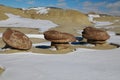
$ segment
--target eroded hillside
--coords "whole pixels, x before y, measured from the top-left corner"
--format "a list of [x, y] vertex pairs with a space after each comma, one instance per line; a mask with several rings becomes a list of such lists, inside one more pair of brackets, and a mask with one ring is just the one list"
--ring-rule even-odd
[[7, 13], [11, 13], [16, 15], [20, 15], [22, 17], [30, 18], [35, 19], [50, 20], [59, 25], [60, 26], [53, 29], [61, 31], [65, 32], [63, 31], [67, 32], [66, 31], [70, 33], [76, 34], [76, 30], [81, 29], [82, 29], [86, 26], [92, 25], [91, 24], [88, 19], [88, 18], [89, 17], [84, 14], [76, 10], [65, 9], [57, 8], [49, 8], [48, 12], [45, 14], [38, 13], [38, 10], [34, 9], [27, 9], [15, 8], [3, 6], [0, 6], [0, 20], [4, 20], [8, 18], [9, 17], [4, 14]]

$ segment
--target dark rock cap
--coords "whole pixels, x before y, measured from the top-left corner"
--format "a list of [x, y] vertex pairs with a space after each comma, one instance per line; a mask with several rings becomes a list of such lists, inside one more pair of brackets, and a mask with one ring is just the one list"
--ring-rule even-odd
[[76, 41], [76, 39], [72, 34], [59, 32], [60, 31], [51, 30], [49, 31], [44, 32], [44, 36], [46, 40], [48, 40], [52, 42], [56, 42], [60, 43], [64, 42], [62, 43], [67, 42], [72, 42]]

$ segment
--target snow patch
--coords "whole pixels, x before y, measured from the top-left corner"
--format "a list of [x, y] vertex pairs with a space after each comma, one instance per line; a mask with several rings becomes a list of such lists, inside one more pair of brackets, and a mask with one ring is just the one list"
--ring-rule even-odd
[[38, 19], [36, 20], [28, 18], [24, 18], [19, 16], [8, 13], [5, 14], [9, 17], [7, 20], [4, 20], [0, 21], [0, 26], [5, 27], [22, 27], [35, 28], [39, 28], [41, 32], [47, 31], [49, 29], [53, 27], [55, 27], [59, 26], [51, 21], [47, 20], [42, 20]]
[[100, 22], [102, 21], [95, 21], [94, 18], [99, 18], [101, 16], [97, 14], [89, 14], [88, 17], [89, 21], [95, 24], [95, 27], [99, 27], [97, 28], [101, 27], [99, 28], [103, 27], [108, 28], [110, 27], [104, 27], [112, 24], [114, 23], [107, 21]]
[[25, 34], [30, 38], [36, 38], [45, 39], [43, 34]]
[[39, 14], [47, 14], [49, 12], [50, 8], [42, 7], [39, 7], [35, 8], [29, 8], [27, 9], [23, 8], [23, 10], [36, 10], [36, 13]]
[[92, 19], [97, 18], [101, 16], [97, 14], [90, 14], [89, 13], [88, 18], [90, 22], [94, 22], [94, 20]]
[[94, 21], [96, 27], [105, 27], [106, 26], [114, 24], [113, 23], [108, 21], [104, 22], [96, 21]]

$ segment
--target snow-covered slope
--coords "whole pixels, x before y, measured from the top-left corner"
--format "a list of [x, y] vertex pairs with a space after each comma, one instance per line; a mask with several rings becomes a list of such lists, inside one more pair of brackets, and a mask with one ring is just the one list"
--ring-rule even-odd
[[108, 50], [104, 51], [84, 49], [80, 48], [82, 49], [77, 49], [77, 51], [67, 54], [52, 55], [46, 54], [47, 55], [39, 54], [34, 54], [30, 52], [28, 53], [22, 53], [4, 55], [6, 54], [0, 54], [0, 65], [4, 67], [5, 67], [5, 72], [0, 76], [0, 80], [119, 80], [120, 78], [120, 56], [120, 52], [119, 54], [120, 49]]
[[52, 22], [53, 21], [46, 20], [42, 20], [38, 19], [36, 20], [27, 18], [23, 18], [19, 16], [8, 13], [5, 14], [9, 17], [7, 20], [4, 20], [0, 21], [0, 26], [3, 27], [24, 27], [35, 28], [39, 28], [41, 32], [42, 31], [43, 32], [53, 27], [56, 27], [58, 25]]

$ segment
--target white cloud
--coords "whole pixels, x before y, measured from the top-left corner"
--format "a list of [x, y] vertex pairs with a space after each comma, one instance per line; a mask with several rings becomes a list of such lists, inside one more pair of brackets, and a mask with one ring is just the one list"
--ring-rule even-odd
[[67, 2], [66, 4], [65, 0], [58, 0], [57, 6], [59, 7], [66, 8], [67, 6]]
[[34, 4], [36, 2], [33, 0], [31, 0], [26, 3], [28, 4]]
[[[83, 6], [82, 10], [85, 12], [92, 12], [90, 11], [101, 13], [105, 13], [115, 15], [119, 15], [120, 17], [120, 1], [117, 1], [113, 3], [109, 3], [104, 1], [105, 2], [92, 3], [94, 2], [85, 1], [87, 2], [83, 2], [82, 5]], [[81, 5], [81, 4], [80, 3], [80, 5]]]
[[58, 2], [65, 2], [65, 0], [58, 0]]
[[107, 11], [111, 14], [120, 16], [120, 1], [117, 1], [113, 3], [108, 3], [106, 6], [106, 8], [110, 11]]
[[82, 3], [83, 7], [84, 8], [82, 8], [84, 12], [92, 12], [90, 11], [101, 13], [102, 11], [101, 12], [100, 7], [105, 5], [105, 2], [94, 3], [87, 1]]
[[66, 3], [58, 3], [57, 6], [60, 7], [66, 7]]
[[109, 8], [114, 9], [120, 9], [120, 1], [114, 3], [110, 3], [105, 7]]
[[35, 2], [35, 0], [14, 0], [18, 2], [23, 2], [29, 4], [34, 4]]
[[23, 1], [21, 0], [14, 0], [18, 2]]

